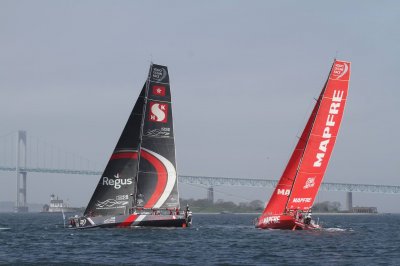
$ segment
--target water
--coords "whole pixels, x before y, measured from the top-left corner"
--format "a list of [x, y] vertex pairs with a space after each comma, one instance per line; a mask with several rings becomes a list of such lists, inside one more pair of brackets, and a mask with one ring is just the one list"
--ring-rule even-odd
[[195, 264], [208, 265], [213, 264], [256, 265], [275, 264], [352, 265], [356, 264], [371, 265], [400, 265], [400, 215], [337, 215], [319, 216], [325, 227], [323, 231], [299, 231], [257, 230], [251, 224], [256, 215], [237, 215], [233, 214], [215, 215], [194, 215], [194, 227], [187, 229], [157, 229], [153, 228], [117, 229], [68, 230], [63, 228], [61, 214], [24, 214], [0, 213], [0, 263], [30, 263], [53, 264], [57, 263], [104, 264]]

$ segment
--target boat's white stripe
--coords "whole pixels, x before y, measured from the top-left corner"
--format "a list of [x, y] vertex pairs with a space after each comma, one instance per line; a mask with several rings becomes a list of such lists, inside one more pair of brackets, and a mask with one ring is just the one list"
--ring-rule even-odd
[[139, 216], [132, 224], [132, 226], [135, 226], [139, 224], [146, 216], [147, 215], [139, 215]]
[[165, 167], [167, 171], [167, 183], [163, 193], [162, 194], [159, 199], [155, 204], [153, 208], [160, 208], [170, 195], [175, 184], [177, 178], [177, 174], [174, 165], [168, 160], [164, 157], [150, 150], [143, 148], [142, 149], [144, 150], [157, 158]]
[[87, 217], [86, 219], [92, 224], [90, 225], [95, 225], [95, 224], [91, 218]]

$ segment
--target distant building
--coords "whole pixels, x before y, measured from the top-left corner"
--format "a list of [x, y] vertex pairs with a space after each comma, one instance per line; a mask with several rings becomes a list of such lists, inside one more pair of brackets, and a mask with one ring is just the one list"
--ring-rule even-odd
[[53, 194], [50, 197], [50, 204], [45, 204], [43, 207], [42, 212], [74, 212], [79, 210], [79, 208], [76, 208], [70, 207], [61, 199], [60, 199]]
[[353, 207], [352, 210], [353, 213], [369, 213], [374, 214], [378, 213], [377, 208], [378, 207]]

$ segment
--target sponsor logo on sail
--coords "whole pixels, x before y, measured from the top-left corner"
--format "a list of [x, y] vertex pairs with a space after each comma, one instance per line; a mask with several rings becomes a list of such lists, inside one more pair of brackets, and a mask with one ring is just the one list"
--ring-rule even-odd
[[115, 176], [114, 174], [114, 179], [104, 176], [102, 179], [102, 185], [105, 186], [112, 186], [116, 189], [120, 189], [123, 185], [131, 185], [133, 182], [133, 178], [122, 178], [118, 175], [120, 174], [118, 172]]
[[154, 102], [150, 102], [149, 120], [155, 122], [167, 123], [168, 109], [168, 104], [164, 103]]
[[331, 128], [336, 125], [334, 124], [336, 123], [335, 119], [339, 113], [339, 109], [341, 106], [341, 102], [343, 99], [344, 91], [342, 90], [334, 90], [331, 103], [326, 121], [324, 130], [322, 134], [322, 140], [320, 143], [319, 147], [319, 151], [316, 155], [316, 160], [313, 165], [315, 167], [321, 167], [324, 156], [327, 151], [329, 142], [330, 142], [331, 136]]
[[104, 220], [104, 222], [105, 224], [110, 223], [115, 223], [116, 219], [114, 215], [113, 217], [111, 217], [107, 219]]
[[167, 75], [167, 73], [166, 69], [162, 68], [153, 67], [152, 72], [152, 79], [157, 81], [161, 81], [164, 80]]
[[165, 86], [158, 85], [154, 85], [152, 89], [152, 94], [156, 96], [165, 96], [166, 94], [166, 90]]
[[146, 136], [159, 137], [169, 137], [170, 135], [170, 128], [163, 128], [159, 129], [152, 129], [147, 131]]
[[332, 73], [332, 77], [335, 79], [340, 79], [348, 72], [349, 68], [348, 64], [346, 63], [340, 63], [336, 62], [333, 68]]
[[278, 223], [279, 223], [280, 219], [280, 216], [267, 216], [269, 217], [265, 217], [263, 220], [264, 225], [265, 224]]
[[290, 192], [290, 189], [277, 189], [277, 193], [278, 195], [282, 195], [289, 196]]
[[311, 188], [315, 186], [315, 177], [311, 177], [307, 178], [305, 185], [302, 187], [305, 189]]
[[294, 198], [293, 201], [293, 203], [309, 203], [311, 202], [311, 198]]
[[130, 202], [128, 201], [123, 201], [112, 199], [108, 199], [104, 201], [98, 201], [95, 205], [97, 210], [98, 209], [112, 209], [124, 207], [123, 208]]
[[130, 197], [126, 194], [124, 195], [118, 195], [116, 196], [116, 200], [128, 200], [129, 198]]

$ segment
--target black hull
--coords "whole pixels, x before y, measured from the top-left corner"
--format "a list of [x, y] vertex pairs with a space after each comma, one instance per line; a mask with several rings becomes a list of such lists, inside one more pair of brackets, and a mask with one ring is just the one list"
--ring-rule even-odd
[[145, 221], [141, 222], [139, 225], [136, 226], [151, 227], [186, 227], [186, 220], [184, 219], [177, 219], [173, 220], [159, 220]]
[[142, 227], [181, 227], [183, 228], [191, 226], [191, 215], [161, 215], [139, 214], [133, 214], [131, 215], [108, 216], [86, 217], [74, 217], [69, 219], [69, 228], [73, 229], [77, 229], [102, 228], [119, 228]]

